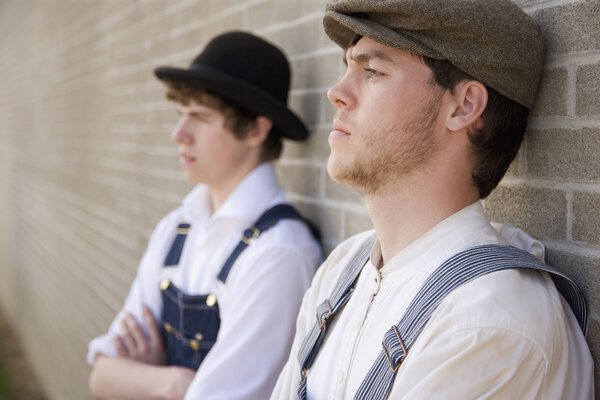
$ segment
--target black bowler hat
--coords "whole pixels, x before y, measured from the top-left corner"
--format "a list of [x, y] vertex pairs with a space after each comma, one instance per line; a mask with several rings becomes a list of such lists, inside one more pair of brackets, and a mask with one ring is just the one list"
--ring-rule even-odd
[[271, 133], [294, 140], [305, 140], [309, 134], [303, 122], [286, 106], [290, 81], [290, 67], [287, 59], [281, 50], [264, 40], [246, 32], [235, 31], [222, 34], [212, 39], [205, 48], [193, 61], [188, 69], [184, 69], [165, 66], [159, 67], [153, 71], [160, 80], [179, 82], [196, 86], [208, 90], [245, 108], [254, 113], [268, 117], [274, 123]]

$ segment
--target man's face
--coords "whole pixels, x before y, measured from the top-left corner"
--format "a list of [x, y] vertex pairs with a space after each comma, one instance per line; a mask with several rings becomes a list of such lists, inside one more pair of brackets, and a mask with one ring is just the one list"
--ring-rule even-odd
[[240, 168], [249, 156], [249, 151], [244, 141], [237, 139], [231, 131], [224, 127], [224, 116], [219, 111], [196, 103], [192, 100], [188, 105], [177, 103], [177, 111], [180, 116], [180, 121], [171, 134], [172, 140], [178, 144], [180, 164], [188, 180], [193, 183], [203, 183], [213, 187], [221, 186], [239, 178]]
[[437, 118], [443, 90], [432, 85], [431, 72], [417, 56], [405, 51], [384, 46], [368, 38], [362, 38], [346, 51], [345, 58], [348, 68], [341, 80], [328, 91], [328, 98], [336, 107], [333, 125], [334, 129], [329, 136], [331, 151], [327, 166], [330, 176], [336, 181], [350, 185], [366, 194], [380, 193], [402, 182], [403, 178], [426, 165], [436, 151], [436, 142], [434, 132], [439, 124]]

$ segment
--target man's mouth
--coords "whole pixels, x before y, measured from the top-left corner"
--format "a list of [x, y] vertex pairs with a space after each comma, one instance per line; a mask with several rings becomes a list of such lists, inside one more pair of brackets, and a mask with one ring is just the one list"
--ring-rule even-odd
[[180, 164], [186, 166], [184, 165], [189, 165], [195, 162], [196, 158], [186, 153], [180, 153], [179, 156]]
[[333, 129], [330, 134], [330, 138], [335, 137], [346, 137], [351, 136], [350, 130], [340, 121], [336, 119], [333, 122]]

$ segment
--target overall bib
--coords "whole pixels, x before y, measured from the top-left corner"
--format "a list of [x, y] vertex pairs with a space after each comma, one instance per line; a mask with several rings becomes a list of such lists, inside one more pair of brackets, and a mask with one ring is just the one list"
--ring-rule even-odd
[[[212, 348], [217, 338], [220, 325], [220, 317], [218, 301], [214, 294], [196, 295], [187, 295], [166, 278], [160, 284], [163, 306], [161, 317], [161, 331], [167, 357], [167, 364], [197, 369]], [[241, 240], [226, 261], [220, 271], [218, 279], [224, 283], [235, 262], [239, 256], [252, 241], [259, 237], [262, 232], [272, 227], [281, 219], [295, 219], [307, 223], [313, 233], [313, 229], [291, 205], [279, 204], [264, 212], [251, 228], [245, 230]], [[189, 223], [181, 223], [177, 229], [177, 234], [164, 263], [165, 267], [176, 268], [190, 227]]]

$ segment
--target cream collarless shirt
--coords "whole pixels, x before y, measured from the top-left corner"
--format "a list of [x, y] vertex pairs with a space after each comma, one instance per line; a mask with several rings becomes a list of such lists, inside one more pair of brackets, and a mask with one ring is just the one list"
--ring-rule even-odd
[[[556, 290], [548, 275], [532, 271], [507, 270], [482, 277], [455, 290], [439, 306], [415, 343], [398, 372], [389, 399], [593, 399], [593, 364], [587, 344], [569, 307]], [[543, 246], [520, 230], [506, 225], [494, 228], [486, 219], [481, 205], [478, 201], [441, 222], [378, 269], [382, 259], [377, 241], [371, 251], [371, 258], [358, 278], [353, 296], [328, 329], [327, 337], [308, 375], [307, 399], [352, 399], [357, 390], [382, 348], [381, 344], [384, 333], [397, 322], [425, 279], [444, 261], [462, 250], [482, 244], [510, 244], [543, 258]], [[315, 322], [315, 311], [318, 305], [331, 294], [339, 276], [362, 245], [375, 235], [370, 231], [351, 238], [337, 247], [319, 270], [304, 299], [297, 323], [297, 330], [291, 355], [270, 399], [295, 399], [300, 376], [297, 356], [300, 344]]]

